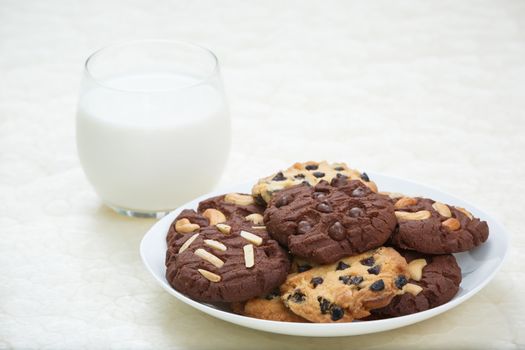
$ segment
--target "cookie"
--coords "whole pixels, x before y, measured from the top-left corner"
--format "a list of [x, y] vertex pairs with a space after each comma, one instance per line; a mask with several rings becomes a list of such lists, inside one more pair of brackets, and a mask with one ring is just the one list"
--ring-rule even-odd
[[256, 199], [258, 203], [263, 205], [269, 202], [275, 193], [283, 189], [305, 182], [313, 186], [323, 180], [330, 182], [334, 177], [343, 175], [348, 178], [361, 181], [375, 192], [377, 192], [377, 186], [371, 181], [366, 173], [361, 173], [357, 170], [351, 169], [344, 163], [327, 163], [326, 161], [318, 162], [309, 161], [304, 163], [297, 163], [285, 170], [259, 180], [252, 189], [252, 194]]
[[475, 217], [465, 209], [444, 204], [430, 199], [418, 197], [401, 197], [396, 200], [394, 205], [398, 222], [398, 227], [392, 235], [391, 244], [396, 247], [412, 250], [428, 254], [446, 254], [467, 251], [479, 245], [487, 240], [489, 232], [487, 223]]
[[294, 313], [312, 322], [349, 322], [355, 319], [360, 319], [370, 315], [370, 310], [386, 306], [397, 294], [403, 294], [408, 276], [408, 267], [404, 258], [392, 248], [383, 247], [352, 257], [344, 258], [333, 264], [319, 266], [304, 272], [290, 275], [281, 287], [282, 299], [287, 307]]
[[240, 201], [245, 197], [251, 199], [251, 195], [233, 194], [238, 199], [236, 207], [230, 205], [231, 194], [202, 201], [197, 212], [193, 210], [185, 210], [180, 213], [171, 225], [167, 237], [168, 250], [166, 256], [166, 277], [171, 286], [195, 300], [209, 302], [239, 302], [269, 293], [280, 285], [286, 278], [290, 265], [288, 254], [278, 243], [269, 236], [262, 223], [261, 209], [249, 203]]
[[372, 310], [372, 315], [376, 318], [383, 318], [401, 316], [423, 311], [442, 305], [449, 301], [457, 294], [462, 278], [460, 268], [454, 256], [450, 254], [444, 255], [425, 255], [420, 253], [408, 251], [399, 252], [404, 256], [409, 264], [410, 280], [407, 282], [418, 287], [412, 287], [412, 293], [407, 293], [394, 297], [390, 304], [380, 309]]
[[308, 322], [307, 320], [293, 313], [286, 307], [281, 299], [279, 291], [278, 290], [264, 297], [251, 299], [244, 303], [236, 303], [232, 304], [232, 310], [236, 313], [246, 316], [253, 317], [260, 319], [277, 321], [292, 322]]
[[314, 262], [322, 264], [332, 263], [343, 257], [360, 253], [383, 245], [389, 238], [396, 225], [393, 205], [387, 196], [375, 193], [360, 181], [347, 179], [342, 176], [332, 180], [331, 185], [323, 180], [313, 187], [307, 184], [303, 184], [288, 188], [275, 194], [265, 212], [264, 221], [269, 232], [280, 243], [288, 248], [293, 255]]
[[[249, 215], [254, 214], [263, 214], [265, 207], [256, 204], [253, 197], [249, 195], [236, 193], [230, 193], [225, 195], [213, 197], [200, 202], [198, 208], [198, 212], [203, 212], [207, 209], [216, 209], [222, 212], [227, 218], [236, 217], [244, 218]], [[262, 224], [262, 221], [258, 223]]]

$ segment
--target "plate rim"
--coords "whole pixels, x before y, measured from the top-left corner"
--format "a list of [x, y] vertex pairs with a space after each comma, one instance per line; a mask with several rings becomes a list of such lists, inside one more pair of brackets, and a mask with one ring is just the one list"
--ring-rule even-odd
[[[196, 203], [210, 197], [238, 190], [240, 188], [250, 188], [257, 180], [244, 182], [237, 184], [220, 187], [210, 192], [197, 197], [181, 205], [153, 224], [144, 235], [140, 243], [139, 251], [143, 263], [148, 271], [163, 289], [183, 303], [218, 319], [241, 326], [267, 332], [288, 335], [314, 337], [332, 337], [360, 335], [396, 329], [420, 322], [438, 315], [458, 306], [472, 297], [487, 285], [494, 277], [508, 258], [511, 236], [500, 221], [481, 208], [453, 195], [434, 187], [404, 178], [368, 171], [371, 178], [381, 178], [396, 182], [400, 182], [434, 192], [458, 201], [470, 210], [483, 214], [483, 219], [491, 223], [490, 231], [493, 235], [488, 238], [504, 240], [503, 254], [491, 272], [479, 283], [463, 295], [437, 307], [413, 314], [387, 319], [358, 322], [340, 323], [302, 323], [264, 320], [236, 314], [215, 308], [194, 300], [177, 291], [169, 285], [166, 280], [162, 280], [157, 277], [156, 273], [150, 265], [145, 253], [145, 247], [149, 240], [159, 228], [165, 225], [168, 220], [170, 225], [176, 214], [185, 208], [194, 207]], [[503, 236], [495, 238], [494, 231], [503, 233]]]

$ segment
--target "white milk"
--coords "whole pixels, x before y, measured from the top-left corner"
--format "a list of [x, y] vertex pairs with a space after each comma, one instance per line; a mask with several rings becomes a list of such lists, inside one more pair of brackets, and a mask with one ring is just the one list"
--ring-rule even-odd
[[[144, 93], [140, 91], [125, 92], [94, 85], [80, 96], [77, 118], [77, 146], [80, 159], [87, 176], [99, 195], [107, 204], [121, 208], [140, 211], [164, 211], [172, 209], [196, 196], [211, 190], [219, 179], [226, 161], [230, 145], [230, 130], [229, 117], [222, 93], [211, 85], [196, 85], [191, 88]], [[175, 86], [186, 86], [197, 81], [189, 76], [159, 74], [147, 75], [123, 76], [103, 83], [116, 87], [141, 90], [171, 88]]]

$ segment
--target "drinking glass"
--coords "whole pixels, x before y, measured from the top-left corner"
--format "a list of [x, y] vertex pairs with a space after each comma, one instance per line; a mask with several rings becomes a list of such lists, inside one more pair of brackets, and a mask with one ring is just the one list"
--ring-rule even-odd
[[106, 47], [95, 52], [86, 61], [79, 97], [76, 121], [76, 133], [78, 154], [86, 176], [104, 203], [119, 213], [130, 216], [145, 217], [161, 217], [184, 202], [211, 190], [219, 180], [229, 153], [230, 143], [230, 120], [217, 58], [210, 50], [194, 44], [168, 40], [139, 40]]

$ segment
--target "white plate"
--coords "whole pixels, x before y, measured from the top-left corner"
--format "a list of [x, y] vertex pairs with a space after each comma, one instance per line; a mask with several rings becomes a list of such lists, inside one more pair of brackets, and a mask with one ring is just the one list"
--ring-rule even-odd
[[382, 191], [400, 192], [409, 195], [421, 195], [450, 204], [465, 207], [475, 215], [488, 222], [490, 232], [488, 241], [473, 250], [455, 255], [462, 271], [462, 280], [459, 292], [450, 302], [430, 310], [406, 316], [382, 320], [345, 323], [324, 324], [280, 322], [263, 320], [237, 315], [220, 309], [216, 307], [195, 301], [178, 292], [170, 286], [165, 277], [165, 268], [166, 236], [169, 226], [182, 209], [187, 208], [196, 209], [198, 204], [202, 200], [213, 196], [231, 192], [239, 192], [250, 193], [252, 182], [218, 190], [200, 197], [182, 206], [160, 220], [148, 231], [141, 242], [140, 253], [143, 261], [147, 268], [164, 289], [181, 301], [199, 310], [217, 318], [246, 327], [269, 332], [284, 334], [317, 337], [347, 336], [364, 334], [390, 330], [419, 322], [442, 313], [458, 305], [473, 296], [491, 280], [500, 267], [507, 253], [509, 245], [509, 236], [502, 225], [489, 215], [466, 202], [430, 187], [418, 184], [405, 180], [377, 174], [369, 173], [371, 177]]

